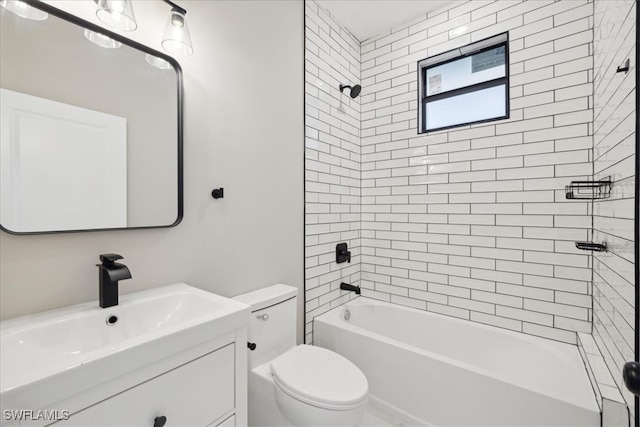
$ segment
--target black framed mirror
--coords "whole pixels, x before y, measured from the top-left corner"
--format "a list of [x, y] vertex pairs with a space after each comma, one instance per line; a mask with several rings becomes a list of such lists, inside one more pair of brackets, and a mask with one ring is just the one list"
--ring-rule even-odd
[[183, 216], [183, 92], [181, 67], [173, 58], [41, 2], [26, 0], [26, 4], [37, 12], [38, 19], [28, 19], [0, 6], [0, 229], [13, 234], [36, 234], [62, 232], [169, 227], [177, 225]]

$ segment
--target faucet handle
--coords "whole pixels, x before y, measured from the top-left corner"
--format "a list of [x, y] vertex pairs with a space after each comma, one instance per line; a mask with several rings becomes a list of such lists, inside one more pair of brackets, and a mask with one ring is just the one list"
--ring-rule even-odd
[[107, 254], [100, 254], [99, 256], [101, 261], [103, 265], [109, 265], [113, 264], [116, 260], [123, 259], [122, 255], [111, 253]]

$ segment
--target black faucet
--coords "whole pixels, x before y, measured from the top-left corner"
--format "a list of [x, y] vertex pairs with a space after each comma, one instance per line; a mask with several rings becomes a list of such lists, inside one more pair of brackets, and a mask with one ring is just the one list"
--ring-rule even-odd
[[361, 288], [358, 286], [351, 285], [344, 282], [343, 281], [340, 285], [340, 289], [343, 290], [352, 291], [359, 295], [361, 294]]
[[97, 264], [99, 271], [99, 301], [100, 307], [105, 308], [118, 305], [118, 281], [132, 278], [129, 268], [123, 264], [117, 263], [115, 261], [124, 258], [120, 255], [116, 254], [101, 254], [100, 257], [101, 264]]

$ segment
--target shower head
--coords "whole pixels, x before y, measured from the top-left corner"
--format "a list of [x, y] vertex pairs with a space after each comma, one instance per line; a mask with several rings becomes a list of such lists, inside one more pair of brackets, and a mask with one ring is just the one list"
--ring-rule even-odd
[[341, 92], [345, 91], [343, 90], [349, 88], [351, 89], [349, 94], [351, 98], [355, 98], [360, 94], [361, 90], [361, 86], [358, 84], [353, 86], [353, 87], [349, 85], [342, 85], [342, 83], [339, 87]]

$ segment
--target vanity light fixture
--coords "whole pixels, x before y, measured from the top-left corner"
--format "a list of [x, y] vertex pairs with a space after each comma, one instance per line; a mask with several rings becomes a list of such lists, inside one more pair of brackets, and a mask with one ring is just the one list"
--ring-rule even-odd
[[110, 49], [119, 48], [122, 46], [122, 43], [100, 33], [96, 32], [90, 30], [85, 28], [84, 31], [84, 35], [88, 40], [97, 45], [101, 47]]
[[0, 5], [6, 9], [19, 16], [24, 18], [39, 21], [46, 20], [48, 16], [47, 12], [42, 11], [31, 6], [22, 1], [18, 0], [1, 0]]
[[96, 15], [100, 21], [113, 28], [123, 31], [132, 31], [136, 29], [137, 25], [131, 1], [129, 0], [94, 0], [97, 5]]
[[[186, 15], [186, 10], [169, 0], [161, 0], [171, 6], [170, 16], [165, 27], [161, 44], [164, 49], [170, 53], [175, 55], [188, 56], [193, 54], [193, 49], [185, 15]], [[123, 31], [134, 31], [137, 27], [132, 4], [133, 0], [93, 0], [97, 5], [96, 15], [105, 24], [115, 29]], [[155, 64], [147, 58], [147, 62], [155, 66], [162, 67]], [[10, 0], [0, 0], [4, 3]], [[12, 3], [20, 3], [17, 0]]]
[[190, 56], [193, 52], [190, 35], [185, 15], [187, 11], [169, 0], [162, 0], [172, 6], [171, 12], [163, 34], [162, 45], [164, 49], [173, 54], [176, 54], [184, 56]]

